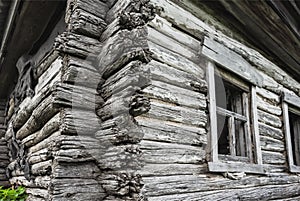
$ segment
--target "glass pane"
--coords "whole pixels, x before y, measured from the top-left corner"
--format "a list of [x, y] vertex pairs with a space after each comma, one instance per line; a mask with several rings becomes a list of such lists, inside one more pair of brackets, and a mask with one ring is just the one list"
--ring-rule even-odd
[[229, 137], [228, 122], [228, 118], [222, 115], [219, 115], [218, 113], [217, 117], [218, 133], [218, 154], [230, 155], [229, 142]]

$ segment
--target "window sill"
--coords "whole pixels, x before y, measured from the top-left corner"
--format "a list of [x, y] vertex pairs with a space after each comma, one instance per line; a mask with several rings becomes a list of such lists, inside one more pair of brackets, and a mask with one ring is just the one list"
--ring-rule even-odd
[[210, 172], [241, 172], [259, 174], [266, 174], [266, 172], [264, 170], [263, 165], [253, 164], [242, 163], [234, 162], [223, 162], [219, 161], [221, 162], [209, 162], [208, 164], [208, 168]]
[[293, 166], [289, 166], [291, 167], [289, 168], [291, 173], [300, 173], [300, 166], [292, 165]]

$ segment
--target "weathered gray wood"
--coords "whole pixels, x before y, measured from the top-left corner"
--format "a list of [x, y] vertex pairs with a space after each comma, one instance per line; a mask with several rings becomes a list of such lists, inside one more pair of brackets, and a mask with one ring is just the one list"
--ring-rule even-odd
[[148, 24], [152, 27], [158, 31], [171, 38], [174, 39], [183, 45], [192, 49], [196, 52], [199, 52], [201, 48], [201, 42], [200, 40], [196, 40], [194, 37], [187, 34], [178, 29], [174, 28], [174, 26], [169, 22], [165, 19], [157, 15], [154, 20], [153, 20]]
[[94, 135], [98, 128], [100, 124], [99, 120], [100, 120], [97, 116], [94, 111], [78, 109], [79, 108], [66, 108], [62, 113], [62, 122], [61, 129], [63, 133], [70, 134], [76, 134], [84, 136], [89, 136]]
[[146, 68], [150, 70], [151, 76], [152, 79], [155, 80], [168, 83], [173, 85], [198, 92], [206, 93], [207, 91], [207, 85], [206, 81], [197, 76], [194, 75], [177, 69], [162, 63], [152, 60], [146, 66]]
[[207, 37], [205, 37], [203, 46], [202, 53], [203, 54], [228, 70], [239, 75], [240, 76], [244, 79], [252, 83], [253, 84], [261, 87], [262, 85], [263, 79], [253, 66], [252, 66], [241, 56], [234, 52], [217, 42]]
[[[283, 126], [285, 136], [285, 140], [287, 152], [287, 158], [290, 172], [291, 171], [293, 171], [294, 161], [293, 154], [292, 143], [291, 134], [289, 118], [289, 111], [288, 104], [285, 102], [283, 102], [282, 105], [283, 110], [283, 114], [284, 128]], [[295, 172], [297, 172], [296, 170]]]
[[41, 104], [37, 106], [37, 107], [32, 113], [32, 114], [25, 124], [17, 131], [16, 136], [17, 139], [22, 139], [31, 134], [35, 132], [40, 129], [43, 125], [58, 112], [58, 109], [54, 107], [53, 102], [53, 98], [50, 96], [49, 96], [41, 102]]
[[148, 96], [154, 98], [164, 101], [188, 107], [190, 107], [198, 109], [204, 109], [207, 107], [206, 98], [204, 94], [183, 88], [172, 85], [164, 82], [158, 81], [153, 80], [152, 82], [151, 80], [151, 85], [143, 89], [142, 92]]
[[283, 164], [287, 161], [286, 160], [285, 154], [279, 152], [263, 151], [262, 152], [262, 157], [263, 163], [268, 164]]
[[118, 0], [114, 5], [108, 12], [106, 16], [106, 20], [109, 24], [110, 23], [117, 18], [118, 18], [118, 17], [123, 10], [132, 2], [129, 0], [120, 1]]
[[199, 56], [199, 61], [196, 63], [193, 62], [181, 55], [158, 44], [157, 44], [150, 41], [147, 43], [149, 44], [149, 48], [153, 54], [152, 53], [152, 57], [159, 61], [175, 68], [195, 75], [203, 79], [205, 75], [204, 70], [206, 67], [207, 63], [207, 59], [206, 59], [200, 55]]
[[96, 165], [96, 164], [91, 162], [89, 163], [60, 163], [55, 165], [53, 172], [53, 176], [56, 178], [87, 178], [91, 179], [95, 178], [101, 174], [100, 170], [99, 169]]
[[261, 122], [274, 127], [277, 128], [281, 128], [282, 126], [282, 122], [280, 118], [279, 117], [268, 113], [260, 110], [258, 110], [258, 120]]
[[262, 98], [259, 96], [257, 96], [257, 103], [258, 103], [257, 105], [259, 109], [269, 113], [275, 115], [279, 116], [282, 115], [282, 109], [277, 105], [278, 104], [274, 105], [270, 103], [269, 103], [268, 99]]
[[194, 125], [198, 126], [205, 127], [207, 123], [207, 116], [203, 110], [191, 109], [187, 109], [187, 108], [174, 105], [164, 102], [158, 101], [154, 99], [150, 100], [151, 107], [150, 111], [148, 113], [144, 114], [145, 117], [149, 117], [162, 120], [172, 121], [189, 125]]
[[280, 102], [280, 96], [274, 93], [263, 88], [257, 87], [257, 94], [258, 94], [262, 97], [266, 99], [270, 102], [274, 104], [275, 105], [279, 104]]
[[34, 145], [48, 137], [55, 132], [59, 130], [60, 124], [60, 113], [58, 113], [49, 120], [40, 130], [36, 132], [31, 134], [27, 137], [22, 140], [22, 145], [23, 143], [26, 147], [30, 147]]
[[79, 198], [82, 198], [86, 200], [101, 200], [105, 197], [105, 193], [103, 189], [97, 180], [93, 179], [79, 179], [59, 178], [53, 180], [54, 189], [53, 190], [53, 195], [52, 199], [54, 200], [67, 201], [71, 200], [75, 200]]
[[207, 71], [208, 88], [209, 108], [209, 124], [210, 122], [208, 137], [208, 141], [210, 141], [209, 147], [208, 148], [210, 155], [210, 161], [213, 162], [217, 162], [218, 160], [218, 141], [217, 136], [218, 131], [217, 124], [217, 115], [216, 100], [215, 81], [215, 67], [214, 63], [210, 62], [208, 62]]
[[73, 32], [80, 34], [81, 34], [94, 38], [99, 38], [102, 32], [103, 32], [107, 25], [104, 20], [92, 14], [81, 9], [75, 9], [71, 15], [68, 24], [68, 29]]
[[195, 63], [200, 63], [200, 58], [198, 57], [198, 53], [184, 45], [181, 44], [175, 40], [169, 37], [150, 27], [148, 27], [148, 40], [149, 40], [154, 43], [158, 44], [171, 51], [175, 52], [180, 55], [183, 56], [189, 60], [194, 62]]
[[281, 140], [276, 139], [272, 137], [266, 136], [260, 136], [260, 140], [261, 148], [262, 150], [271, 151], [276, 151], [281, 152], [285, 151], [285, 145], [283, 141]]
[[217, 113], [222, 115], [225, 116], [234, 118], [241, 121], [246, 122], [248, 121], [247, 117], [244, 116], [234, 112], [232, 112], [228, 110], [224, 109], [220, 107], [217, 107]]
[[219, 163], [209, 162], [208, 165], [209, 171], [216, 172], [244, 172], [249, 173], [264, 174], [263, 166], [258, 164], [248, 164], [229, 162], [231, 163]]
[[72, 58], [71, 56], [66, 58], [66, 60], [63, 71], [61, 79], [62, 79], [62, 82], [74, 84], [91, 88], [97, 88], [98, 83], [101, 81], [101, 77], [96, 68], [96, 66], [92, 65], [93, 60], [89, 61], [90, 60], [84, 60], [73, 57]]
[[251, 108], [252, 126], [253, 139], [254, 149], [254, 157], [256, 161], [257, 164], [262, 164], [262, 159], [261, 148], [259, 138], [259, 126], [258, 121], [257, 102], [257, 98], [256, 100], [257, 94], [257, 88], [256, 86], [252, 86], [251, 89]]
[[39, 91], [47, 85], [60, 73], [62, 66], [62, 60], [59, 56], [57, 59], [53, 61], [53, 62], [48, 68], [38, 79], [38, 83], [35, 88], [35, 94], [38, 94]]
[[143, 139], [148, 140], [163, 142], [182, 144], [195, 145], [202, 146], [206, 146], [207, 142], [207, 134], [205, 129], [194, 126], [185, 125], [185, 124], [174, 123], [167, 121], [158, 120], [150, 118], [140, 117], [136, 117], [135, 120], [137, 121], [138, 125], [142, 126], [141, 129], [143, 131], [144, 135]]
[[284, 138], [284, 134], [281, 129], [275, 128], [271, 126], [261, 123], [258, 123], [259, 133], [260, 135], [265, 136], [271, 137], [276, 139], [281, 140]]
[[294, 106], [299, 107], [300, 101], [300, 97], [297, 96], [287, 92], [284, 92], [283, 95], [283, 101], [284, 101]]
[[[285, 197], [289, 197], [299, 195], [299, 186], [294, 184], [288, 184], [278, 185], [270, 185], [255, 187], [251, 187], [243, 190], [239, 189], [232, 189], [229, 191], [219, 190], [206, 192], [202, 192], [176, 193], [178, 194], [172, 193], [167, 193], [171, 195], [164, 195], [152, 197], [149, 196], [148, 200], [150, 201], [159, 200], [163, 201], [163, 200], [186, 201], [194, 201], [199, 200], [199, 198], [206, 200], [213, 200], [220, 199], [228, 201], [241, 199], [244, 200], [249, 200], [249, 201], [254, 199], [258, 200], [279, 199]], [[178, 189], [169, 190], [172, 192], [177, 191]], [[202, 185], [207, 186], [207, 183]], [[261, 194], [262, 191], [266, 193]], [[147, 192], [146, 195], [150, 193]]]
[[204, 148], [188, 145], [177, 144], [171, 143], [167, 143], [152, 141], [144, 140], [139, 144], [142, 144], [140, 148], [142, 152], [143, 156], [143, 160], [147, 163], [156, 164], [175, 163], [192, 164], [196, 164], [204, 160], [205, 160], [205, 152]]
[[137, 171], [138, 174], [142, 175], [142, 177], [151, 177], [168, 176], [172, 175], [176, 176], [181, 175], [193, 175], [208, 171], [207, 169], [207, 165], [205, 164], [177, 164], [171, 163], [173, 164], [145, 164], [142, 169]]
[[65, 32], [64, 33], [59, 35], [55, 40], [54, 46], [55, 50], [75, 56], [77, 56], [81, 58], [93, 57], [96, 52], [98, 52], [101, 47], [102, 46], [98, 40], [85, 36], [77, 34]]
[[147, 29], [143, 27], [140, 28], [129, 31], [130, 30], [124, 30], [120, 31], [112, 37], [103, 43], [103, 45], [99, 52], [98, 57], [98, 65], [100, 73], [105, 80], [126, 64], [131, 61], [135, 59], [139, 59], [141, 61], [145, 62], [149, 61], [149, 55], [147, 39]]
[[72, 14], [73, 14], [74, 10], [79, 9], [85, 10], [86, 11], [102, 19], [105, 19], [106, 14], [108, 10], [108, 6], [104, 2], [97, 0], [77, 0], [73, 1], [68, 1], [67, 7], [66, 11], [67, 9], [66, 17], [65, 15], [66, 22], [69, 22]]

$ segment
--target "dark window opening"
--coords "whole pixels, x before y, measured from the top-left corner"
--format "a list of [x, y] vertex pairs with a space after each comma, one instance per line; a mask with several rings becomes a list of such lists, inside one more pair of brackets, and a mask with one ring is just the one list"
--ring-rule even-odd
[[300, 166], [300, 116], [291, 112], [289, 112], [290, 131], [291, 135], [291, 139], [292, 149], [293, 155], [294, 165], [299, 166]]
[[245, 91], [240, 87], [234, 85], [228, 81], [216, 75], [215, 77], [216, 99], [217, 112], [218, 140], [218, 154], [232, 156], [246, 157], [250, 158], [253, 152], [252, 147], [250, 132], [249, 106], [250, 104], [249, 92]]

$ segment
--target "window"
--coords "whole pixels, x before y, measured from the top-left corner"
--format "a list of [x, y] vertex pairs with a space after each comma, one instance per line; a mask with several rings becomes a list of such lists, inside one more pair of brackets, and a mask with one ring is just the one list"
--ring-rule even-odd
[[261, 154], [259, 142], [256, 103], [256, 87], [244, 81], [234, 74], [226, 71], [221, 68], [217, 68], [213, 63], [209, 62], [208, 71], [209, 97], [210, 131], [210, 155], [209, 170], [215, 172], [240, 172], [263, 173]]
[[283, 104], [283, 109], [284, 127], [286, 139], [287, 152], [289, 168], [291, 172], [299, 173], [300, 171], [300, 110], [299, 106], [300, 102], [300, 98], [294, 95], [288, 94], [289, 93], [284, 93]]

